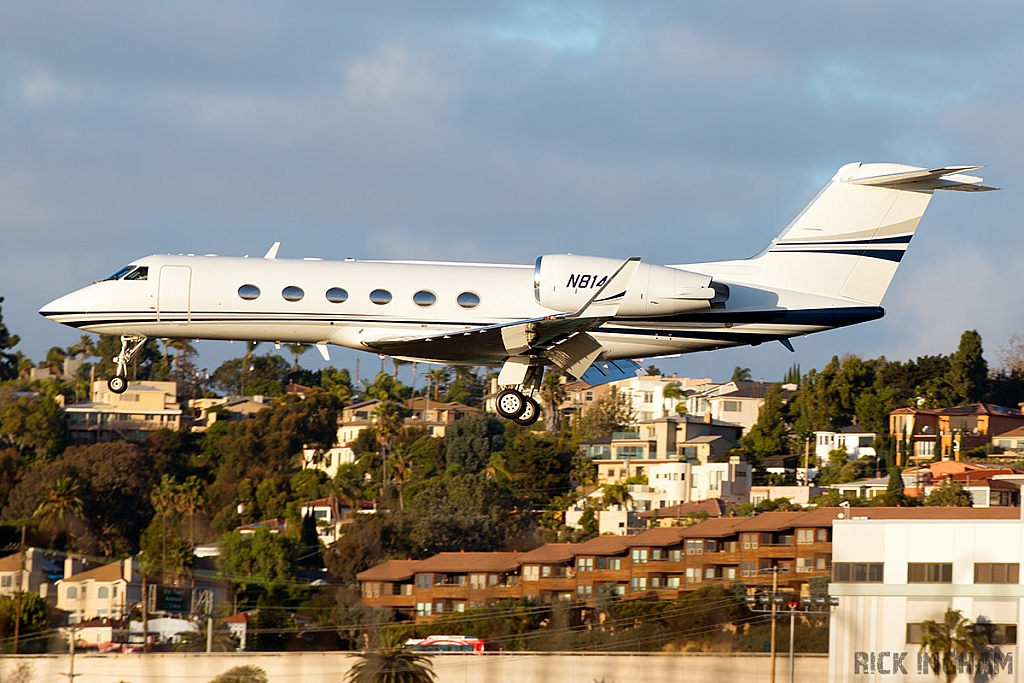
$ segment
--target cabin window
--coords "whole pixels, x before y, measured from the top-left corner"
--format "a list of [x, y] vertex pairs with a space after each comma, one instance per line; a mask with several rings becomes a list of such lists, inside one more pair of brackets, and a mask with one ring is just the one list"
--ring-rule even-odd
[[378, 305], [383, 305], [391, 302], [392, 298], [392, 294], [386, 290], [380, 289], [376, 289], [371, 292], [369, 297], [371, 302]]
[[457, 302], [460, 307], [467, 309], [471, 309], [477, 307], [480, 303], [480, 296], [472, 292], [463, 292], [457, 296]]
[[435, 304], [437, 299], [436, 295], [432, 292], [425, 290], [417, 291], [413, 296], [413, 300], [416, 305], [422, 307], [429, 307]]
[[117, 271], [113, 274], [104, 279], [104, 281], [109, 281], [118, 280], [122, 278], [130, 272], [136, 267], [134, 266], [125, 266]]
[[138, 268], [132, 272], [123, 279], [127, 280], [134, 280], [143, 281], [148, 279], [148, 267], [144, 266]]
[[347, 301], [348, 295], [347, 290], [338, 287], [334, 287], [327, 290], [326, 295], [325, 294], [327, 300], [332, 303], [343, 303]]
[[282, 291], [282, 297], [286, 300], [292, 302], [300, 301], [304, 296], [304, 292], [300, 287], [294, 286], [287, 286]]
[[260, 292], [259, 288], [251, 284], [244, 284], [238, 290], [239, 297], [245, 300], [255, 300], [260, 296]]

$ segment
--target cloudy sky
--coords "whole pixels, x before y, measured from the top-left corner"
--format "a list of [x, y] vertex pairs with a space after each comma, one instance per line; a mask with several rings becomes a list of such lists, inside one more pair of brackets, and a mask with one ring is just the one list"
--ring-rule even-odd
[[[807, 370], [845, 352], [902, 359], [953, 350], [963, 329], [978, 328], [991, 357], [1013, 332], [1024, 332], [1022, 211], [1024, 80], [1023, 6], [1008, 2], [658, 3], [544, 2], [350, 3], [232, 2], [4, 2], [0, 24], [0, 284], [4, 321], [23, 338], [19, 349], [36, 359], [79, 335], [37, 316], [39, 306], [149, 253], [260, 254], [280, 239], [282, 257], [423, 258], [532, 262], [538, 254], [571, 251], [668, 263], [746, 257], [762, 249], [844, 162], [890, 161], [925, 166], [985, 164], [985, 181], [1007, 189], [995, 194], [946, 193], [935, 198], [883, 304], [889, 315], [880, 321], [795, 341], [795, 355], [775, 344], [658, 361], [662, 370], [726, 379], [736, 364], [750, 367], [755, 378], [778, 379], [791, 362]], [[198, 345], [210, 369], [241, 350], [220, 341]], [[334, 353], [351, 367], [357, 353]]]

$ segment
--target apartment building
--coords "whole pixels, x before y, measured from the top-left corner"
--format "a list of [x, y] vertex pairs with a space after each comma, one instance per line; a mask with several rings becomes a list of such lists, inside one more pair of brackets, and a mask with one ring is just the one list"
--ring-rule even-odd
[[57, 609], [67, 613], [68, 622], [72, 624], [89, 620], [107, 618], [122, 619], [128, 616], [132, 607], [142, 599], [141, 582], [142, 578], [134, 559], [122, 560], [84, 571], [80, 561], [69, 556], [65, 561], [64, 578], [56, 581]]
[[875, 450], [872, 445], [877, 435], [856, 425], [850, 425], [836, 430], [820, 430], [814, 432], [814, 455], [818, 464], [827, 465], [830, 461], [830, 453], [835, 450], [845, 450], [847, 454], [847, 460], [854, 461], [861, 457], [876, 456]]
[[131, 381], [123, 394], [117, 394], [109, 390], [105, 381], [95, 381], [92, 387], [89, 402], [69, 405], [64, 409], [68, 420], [69, 436], [74, 443], [85, 445], [116, 440], [141, 441], [159, 429], [178, 430], [181, 424], [182, 410], [177, 402], [175, 382]]
[[781, 587], [804, 592], [809, 578], [828, 575], [831, 568], [831, 524], [842, 512], [840, 508], [825, 508], [806, 512], [772, 512], [746, 518], [728, 517], [710, 518], [687, 527], [658, 527], [630, 536], [602, 535], [580, 544], [548, 544], [527, 553], [443, 553], [419, 562], [389, 561], [358, 574], [363, 600], [369, 606], [415, 611], [415, 619], [422, 622], [478, 605], [489, 605], [501, 599], [535, 596], [546, 602], [571, 602], [585, 608], [601, 597], [615, 595], [627, 599], [673, 599], [706, 583], [742, 581], [750, 585], [769, 585], [775, 572]]
[[936, 460], [961, 460], [963, 453], [990, 444], [995, 435], [1004, 434], [1018, 427], [1024, 427], [1024, 413], [1017, 409], [985, 403], [975, 403], [967, 405], [933, 410], [914, 408], [901, 408], [891, 411], [889, 421], [889, 431], [896, 439], [897, 464], [903, 466]]
[[[730, 382], [722, 384], [709, 384], [688, 392], [685, 402], [686, 409], [689, 414], [700, 415], [708, 414], [714, 419], [740, 425], [745, 435], [755, 423], [768, 391], [773, 383], [748, 381]], [[798, 387], [794, 384], [782, 384], [783, 400], [787, 400]]]
[[900, 676], [899, 680], [937, 680], [921, 652], [921, 623], [927, 620], [942, 621], [947, 608], [959, 610], [963, 617], [980, 626], [989, 646], [981, 662], [966, 663], [958, 680], [1019, 681], [1019, 639], [1024, 591], [1020, 581], [1020, 565], [1024, 552], [1024, 524], [1017, 509], [995, 509], [905, 508], [897, 515], [883, 508], [854, 508], [849, 516], [833, 523], [833, 576], [829, 591], [840, 603], [831, 616], [828, 679], [839, 683]]

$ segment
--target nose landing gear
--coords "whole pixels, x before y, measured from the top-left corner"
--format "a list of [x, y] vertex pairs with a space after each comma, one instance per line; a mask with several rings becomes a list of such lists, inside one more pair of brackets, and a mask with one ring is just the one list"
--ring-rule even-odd
[[127, 371], [127, 366], [142, 347], [146, 341], [146, 336], [121, 335], [121, 351], [112, 359], [116, 366], [115, 376], [108, 381], [108, 388], [113, 392], [119, 394], [126, 392], [128, 384], [126, 377]]
[[496, 410], [500, 416], [524, 426], [529, 426], [535, 423], [540, 417], [540, 406], [532, 397], [524, 395], [520, 390], [512, 388], [506, 388], [500, 392], [496, 398]]

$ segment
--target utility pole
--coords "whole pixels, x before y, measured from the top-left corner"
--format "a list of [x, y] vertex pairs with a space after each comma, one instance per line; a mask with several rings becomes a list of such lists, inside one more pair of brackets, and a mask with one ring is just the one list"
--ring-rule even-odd
[[23, 524], [21, 531], [20, 554], [21, 552], [21, 570], [18, 576], [18, 586], [16, 612], [16, 616], [14, 628], [13, 649], [13, 654], [18, 654], [21, 615], [22, 611], [22, 598], [26, 561], [26, 551], [25, 547], [26, 533], [26, 528]]
[[143, 573], [142, 582], [142, 612], [143, 644], [143, 653], [149, 653], [148, 627], [148, 593], [147, 576]]
[[70, 628], [69, 649], [70, 661], [69, 665], [68, 680], [69, 683], [74, 683], [74, 679], [75, 675], [74, 670], [75, 645], [76, 629], [73, 627]]
[[790, 615], [789, 655], [789, 683], [794, 683], [795, 677], [795, 617], [797, 602], [791, 599], [788, 604]]
[[770, 683], [775, 683], [776, 657], [776, 615], [777, 607], [775, 598], [777, 593], [778, 583], [778, 567], [772, 567], [773, 580], [772, 585], [771, 618], [770, 657]]

